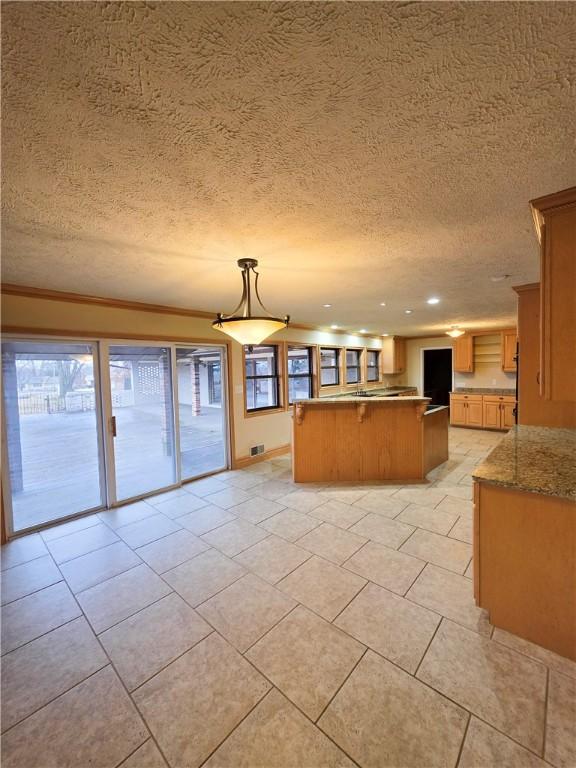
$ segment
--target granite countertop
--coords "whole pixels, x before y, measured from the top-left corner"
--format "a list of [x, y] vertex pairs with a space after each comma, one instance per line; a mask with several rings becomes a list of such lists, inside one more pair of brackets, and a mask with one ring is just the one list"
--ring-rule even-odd
[[390, 403], [398, 403], [414, 401], [428, 403], [431, 399], [417, 396], [410, 396], [396, 397], [389, 395], [367, 396], [358, 396], [350, 394], [345, 396], [324, 397], [307, 399], [300, 399], [295, 401], [295, 404], [302, 404], [319, 405], [327, 403], [349, 404], [357, 402], [362, 403], [379, 402], [386, 401]]
[[509, 388], [500, 389], [494, 388], [482, 388], [462, 387], [458, 387], [451, 391], [451, 394], [469, 394], [484, 395], [507, 396], [511, 396], [515, 397], [516, 393], [515, 389]]
[[532, 492], [576, 501], [576, 429], [526, 426], [517, 426], [512, 428], [485, 460], [473, 472], [473, 479], [522, 491]]

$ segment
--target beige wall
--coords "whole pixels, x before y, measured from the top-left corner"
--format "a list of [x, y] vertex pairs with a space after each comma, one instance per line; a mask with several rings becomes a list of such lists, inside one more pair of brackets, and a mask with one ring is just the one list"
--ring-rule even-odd
[[[233, 451], [237, 460], [248, 456], [250, 446], [264, 444], [266, 451], [289, 445], [291, 432], [291, 412], [286, 410], [263, 414], [245, 416], [242, 365], [242, 347], [225, 335], [212, 329], [210, 319], [126, 309], [4, 294], [2, 298], [2, 325], [44, 331], [50, 330], [63, 335], [81, 332], [90, 338], [113, 337], [118, 339], [156, 336], [173, 341], [204, 341], [220, 343], [230, 340], [232, 385], [231, 403], [234, 419]], [[288, 341], [312, 344], [343, 346], [364, 346], [375, 349], [381, 349], [381, 340], [358, 336], [289, 328], [274, 335], [271, 341]], [[386, 384], [404, 383], [404, 376], [385, 376]], [[345, 387], [332, 387], [321, 394], [332, 394], [345, 390]]]
[[[460, 373], [454, 373], [454, 387], [515, 388], [516, 375], [512, 373], [506, 373], [501, 370], [500, 363], [490, 365], [477, 366], [475, 372], [470, 374]], [[406, 383], [417, 387], [421, 395], [422, 391], [422, 350], [428, 348], [453, 347], [453, 340], [447, 336], [424, 339], [407, 340], [407, 366]]]

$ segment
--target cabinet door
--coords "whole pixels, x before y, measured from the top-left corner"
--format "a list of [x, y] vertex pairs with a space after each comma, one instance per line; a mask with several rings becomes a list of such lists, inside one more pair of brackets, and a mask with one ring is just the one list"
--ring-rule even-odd
[[573, 372], [576, 368], [576, 303], [574, 299], [576, 292], [576, 188], [533, 201], [532, 206], [543, 216], [541, 262], [541, 322], [540, 326], [541, 342], [541, 369], [540, 390], [546, 400], [576, 402], [576, 389]]
[[466, 402], [462, 400], [456, 399], [451, 399], [450, 414], [450, 420], [451, 424], [456, 425], [466, 425]]
[[516, 358], [515, 360], [517, 336], [515, 331], [502, 331], [502, 370], [506, 372], [515, 372], [517, 369]]
[[500, 429], [501, 425], [501, 402], [494, 400], [489, 400], [484, 397], [483, 408], [483, 424], [484, 428]]
[[406, 367], [406, 343], [405, 339], [394, 339], [394, 371], [397, 373], [401, 373], [405, 371]]
[[473, 359], [473, 337], [467, 334], [456, 339], [454, 345], [454, 371], [459, 372], [473, 372], [474, 368]]
[[479, 401], [468, 401], [467, 404], [466, 423], [468, 426], [483, 427], [483, 404], [481, 400]]
[[502, 404], [501, 417], [501, 427], [507, 429], [513, 427], [515, 424], [515, 417], [514, 413], [515, 403], [508, 403], [506, 402]]

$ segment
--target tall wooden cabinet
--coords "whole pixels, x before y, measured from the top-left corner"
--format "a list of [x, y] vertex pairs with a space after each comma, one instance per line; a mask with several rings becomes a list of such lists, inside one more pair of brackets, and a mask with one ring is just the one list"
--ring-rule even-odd
[[576, 402], [576, 186], [566, 190], [530, 201], [541, 249], [540, 314], [540, 393], [546, 401]]
[[576, 402], [549, 400], [540, 394], [540, 381], [541, 377], [539, 340], [540, 336], [540, 283], [534, 283], [515, 287], [518, 297], [518, 333], [519, 355], [518, 386], [518, 423], [524, 425], [558, 427], [576, 427]]

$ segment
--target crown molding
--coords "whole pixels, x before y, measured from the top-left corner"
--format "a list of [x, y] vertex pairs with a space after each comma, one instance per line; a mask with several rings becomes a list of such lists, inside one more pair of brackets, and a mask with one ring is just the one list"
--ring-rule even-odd
[[564, 190], [537, 198], [529, 202], [538, 240], [541, 244], [544, 224], [544, 214], [551, 210], [576, 203], [576, 187], [571, 187]]
[[[122, 299], [116, 299], [98, 296], [74, 293], [22, 285], [4, 283], [1, 287], [1, 294], [61, 302], [65, 302], [119, 309], [199, 318], [214, 320], [217, 313], [168, 305], [155, 304]], [[359, 334], [343, 329], [326, 329], [320, 326], [290, 322], [289, 327], [294, 329], [329, 333], [335, 335], [354, 336], [379, 340], [383, 339], [380, 335], [372, 334]]]

